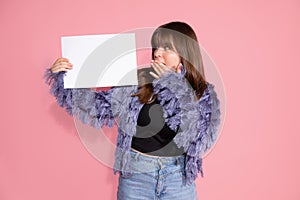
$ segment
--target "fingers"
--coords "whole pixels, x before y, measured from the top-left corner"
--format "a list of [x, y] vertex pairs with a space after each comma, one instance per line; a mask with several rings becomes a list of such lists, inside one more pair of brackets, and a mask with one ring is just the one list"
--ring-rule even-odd
[[69, 70], [73, 68], [73, 66], [69, 61], [67, 58], [58, 58], [51, 67], [51, 71], [55, 73], [63, 71], [65, 71]]
[[171, 71], [167, 66], [162, 63], [156, 61], [152, 61], [151, 63], [151, 67], [154, 69], [157, 74], [156, 74], [152, 72], [149, 73], [153, 76], [153, 77], [158, 78], [162, 76], [162, 75], [167, 73]]
[[181, 70], [182, 64], [178, 65], [178, 67], [176, 68], [176, 72], [179, 73], [181, 73]]
[[163, 74], [163, 70], [159, 65], [157, 62], [153, 61], [151, 62], [151, 66], [155, 71], [158, 75], [159, 76], [161, 76]]
[[154, 73], [152, 72], [150, 72], [148, 73], [156, 79], [159, 79], [160, 77]]
[[155, 61], [152, 62], [154, 67], [162, 74], [172, 71], [172, 70], [168, 68], [165, 64]]
[[162, 73], [162, 69], [159, 69], [161, 68], [157, 66], [157, 63], [154, 63], [152, 60], [151, 65], [151, 66], [157, 74], [156, 74], [153, 72], [149, 72], [151, 76], [152, 75], [154, 78], [159, 79], [161, 77], [163, 72]]

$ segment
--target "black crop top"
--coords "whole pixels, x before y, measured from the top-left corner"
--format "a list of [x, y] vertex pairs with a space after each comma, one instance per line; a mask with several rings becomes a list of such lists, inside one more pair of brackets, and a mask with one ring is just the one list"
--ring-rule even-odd
[[144, 104], [139, 114], [137, 121], [136, 134], [133, 138], [131, 147], [139, 151], [150, 155], [163, 156], [177, 156], [183, 154], [184, 152], [183, 148], [178, 148], [176, 144], [174, 143], [173, 139], [177, 133], [168, 127], [163, 116], [163, 109], [156, 97], [156, 100], [150, 104]]

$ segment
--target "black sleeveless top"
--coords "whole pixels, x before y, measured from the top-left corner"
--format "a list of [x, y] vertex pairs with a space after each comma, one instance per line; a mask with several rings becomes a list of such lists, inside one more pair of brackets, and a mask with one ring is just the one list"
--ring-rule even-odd
[[150, 104], [144, 104], [140, 112], [137, 120], [136, 135], [132, 139], [132, 143], [131, 147], [139, 151], [150, 155], [161, 156], [177, 156], [183, 154], [184, 152], [183, 148], [178, 148], [176, 144], [173, 141], [174, 136], [175, 138], [176, 133], [166, 125], [163, 115], [163, 109], [156, 97], [156, 100]]

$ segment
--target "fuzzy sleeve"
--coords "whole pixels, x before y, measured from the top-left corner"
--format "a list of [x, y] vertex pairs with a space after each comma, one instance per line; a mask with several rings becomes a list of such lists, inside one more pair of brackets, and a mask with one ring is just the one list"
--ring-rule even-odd
[[189, 154], [193, 156], [200, 155], [202, 156], [205, 153], [212, 147], [216, 140], [218, 136], [218, 130], [220, 123], [220, 103], [216, 93], [213, 85], [208, 83], [207, 88], [202, 96], [198, 102], [198, 106], [200, 113], [200, 118], [197, 124], [197, 133], [196, 140], [192, 144], [190, 148]]
[[165, 107], [167, 111], [166, 116], [172, 118], [170, 127], [175, 127], [179, 126], [178, 132], [174, 139], [174, 141], [178, 147], [184, 147], [186, 154], [185, 168], [187, 181], [189, 183], [196, 179], [199, 171], [203, 178], [202, 159], [203, 154], [209, 150], [215, 142], [217, 138], [220, 121], [220, 105], [219, 100], [212, 84], [208, 83], [206, 88], [201, 98], [197, 101], [195, 101], [195, 92], [182, 74], [172, 73], [168, 73], [153, 82], [154, 92], [160, 95], [162, 104], [166, 104]]
[[84, 123], [90, 125], [95, 128], [100, 129], [103, 125], [107, 125], [108, 127], [112, 127], [115, 121], [113, 115], [111, 108], [111, 95], [113, 91], [113, 88], [107, 91], [94, 91], [90, 89], [64, 89], [64, 82], [63, 77], [65, 76], [65, 72], [52, 73], [51, 69], [46, 69], [44, 76], [45, 81], [50, 87], [50, 93], [55, 97], [58, 104], [66, 110], [69, 115], [76, 117]]
[[186, 175], [188, 180], [195, 180], [197, 177], [197, 173], [200, 172], [202, 177], [204, 176], [202, 166], [202, 157], [213, 145], [216, 141], [219, 132], [220, 118], [220, 103], [216, 93], [213, 85], [208, 83], [206, 89], [201, 97], [198, 102], [198, 108], [200, 113], [200, 117], [197, 123], [197, 135], [194, 141], [190, 145], [186, 153], [186, 170], [187, 174]]
[[189, 147], [191, 142], [195, 140], [196, 136], [197, 123], [200, 115], [197, 103], [196, 98], [195, 92], [183, 74], [172, 72], [164, 74], [160, 79], [153, 80], [154, 93], [157, 93], [160, 98], [161, 103], [166, 111], [165, 117], [170, 117], [169, 124], [168, 124], [174, 131], [175, 127], [178, 131], [174, 139], [174, 141], [178, 147], [178, 148], [183, 147], [186, 152]]

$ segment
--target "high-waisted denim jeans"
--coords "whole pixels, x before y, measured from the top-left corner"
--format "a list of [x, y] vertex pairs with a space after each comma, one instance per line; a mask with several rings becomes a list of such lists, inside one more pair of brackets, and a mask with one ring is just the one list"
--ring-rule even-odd
[[191, 185], [185, 184], [184, 160], [184, 156], [172, 157], [167, 157], [149, 156], [133, 150], [131, 150], [131, 161], [130, 163], [133, 174], [130, 178], [124, 178], [119, 175], [119, 181], [118, 190], [117, 194], [118, 200], [197, 200], [197, 195], [194, 181]]

